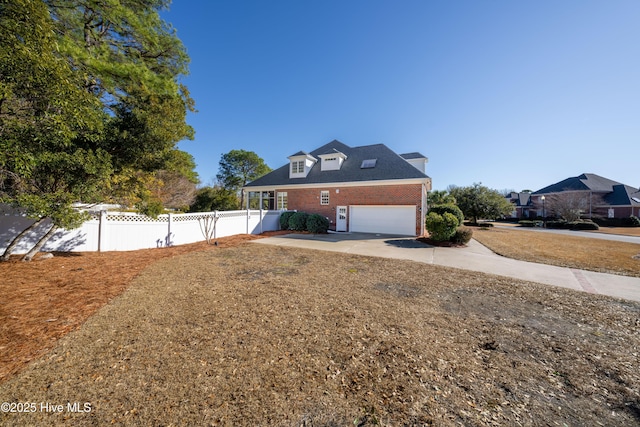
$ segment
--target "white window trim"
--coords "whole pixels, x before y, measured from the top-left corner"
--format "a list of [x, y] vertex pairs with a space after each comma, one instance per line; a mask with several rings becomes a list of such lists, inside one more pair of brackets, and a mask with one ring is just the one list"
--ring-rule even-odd
[[330, 192], [328, 191], [321, 191], [320, 194], [320, 204], [323, 205], [329, 205], [330, 203]]
[[301, 161], [292, 161], [291, 164], [291, 173], [294, 174], [299, 174], [304, 173], [305, 169], [305, 164], [304, 160], [299, 160]]
[[277, 209], [280, 210], [287, 210], [288, 208], [288, 196], [287, 192], [278, 192], [277, 195]]

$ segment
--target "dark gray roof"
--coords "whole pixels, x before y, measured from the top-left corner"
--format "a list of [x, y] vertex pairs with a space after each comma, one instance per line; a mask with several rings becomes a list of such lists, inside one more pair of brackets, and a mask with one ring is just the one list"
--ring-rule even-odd
[[[397, 154], [382, 144], [357, 147], [349, 147], [339, 141], [335, 140], [314, 150], [310, 154], [315, 157], [336, 150], [345, 154], [347, 158], [339, 170], [329, 171], [322, 171], [318, 161], [309, 172], [306, 178], [289, 178], [289, 162], [284, 165], [246, 185], [246, 187], [276, 186], [348, 182], [402, 179], [422, 179], [428, 177]], [[361, 169], [362, 160], [377, 159], [376, 166], [368, 169]]]
[[640, 198], [633, 194], [640, 194], [640, 190], [600, 176], [595, 174], [586, 173], [576, 177], [568, 178], [532, 193], [536, 195], [561, 192], [566, 191], [590, 191], [596, 193], [601, 193], [605, 203], [612, 206], [619, 205], [640, 205], [640, 202], [636, 202], [633, 198]]
[[621, 183], [605, 178], [595, 174], [585, 173], [576, 177], [572, 177], [546, 187], [533, 193], [536, 195], [541, 194], [554, 193], [566, 191], [578, 191], [583, 190], [606, 193], [612, 192], [615, 185], [621, 185]]
[[634, 195], [634, 194], [638, 193], [638, 189], [625, 185], [621, 184], [613, 186], [613, 191], [605, 196], [604, 197], [605, 202], [610, 205], [631, 205], [640, 206], [640, 201], [633, 200], [634, 197], [640, 199], [640, 198]]
[[418, 152], [411, 152], [413, 153], [408, 153], [400, 154], [401, 157], [407, 160], [414, 159], [422, 158], [426, 158], [427, 157]]

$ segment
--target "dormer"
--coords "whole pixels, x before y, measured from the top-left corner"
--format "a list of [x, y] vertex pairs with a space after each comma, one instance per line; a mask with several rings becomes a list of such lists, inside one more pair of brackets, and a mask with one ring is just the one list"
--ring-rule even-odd
[[408, 153], [400, 155], [403, 159], [409, 163], [421, 172], [426, 174], [426, 165], [428, 161], [428, 158], [417, 152], [412, 153]]
[[289, 176], [291, 178], [305, 178], [313, 166], [318, 160], [306, 152], [301, 151], [297, 153], [288, 157], [290, 161]]
[[338, 151], [334, 149], [333, 151], [325, 154], [318, 155], [321, 160], [321, 171], [325, 171], [340, 170], [343, 163], [347, 157], [345, 154]]

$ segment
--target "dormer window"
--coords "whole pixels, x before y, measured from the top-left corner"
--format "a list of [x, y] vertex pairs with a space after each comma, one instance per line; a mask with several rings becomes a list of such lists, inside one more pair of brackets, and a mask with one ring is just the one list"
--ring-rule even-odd
[[321, 171], [341, 170], [340, 169], [344, 161], [347, 157], [346, 155], [336, 150], [332, 150], [334, 151], [328, 153], [319, 155], [321, 159]]
[[291, 164], [291, 173], [294, 174], [304, 173], [304, 161], [292, 161]]
[[289, 178], [305, 178], [315, 163], [316, 163], [317, 159], [307, 153], [303, 152], [299, 152], [289, 157], [290, 161], [290, 169]]

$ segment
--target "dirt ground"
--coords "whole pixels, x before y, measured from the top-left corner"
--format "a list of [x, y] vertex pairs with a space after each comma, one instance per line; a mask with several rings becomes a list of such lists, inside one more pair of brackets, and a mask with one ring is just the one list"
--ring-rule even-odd
[[5, 380], [0, 385], [0, 400], [19, 412], [0, 412], [0, 425], [284, 425], [289, 426], [348, 425], [414, 425], [635, 426], [640, 424], [640, 304], [483, 274], [412, 262], [239, 243], [254, 237], [244, 236], [212, 246], [203, 244], [156, 250], [58, 257], [41, 262], [0, 264], [2, 281], [0, 362]]

